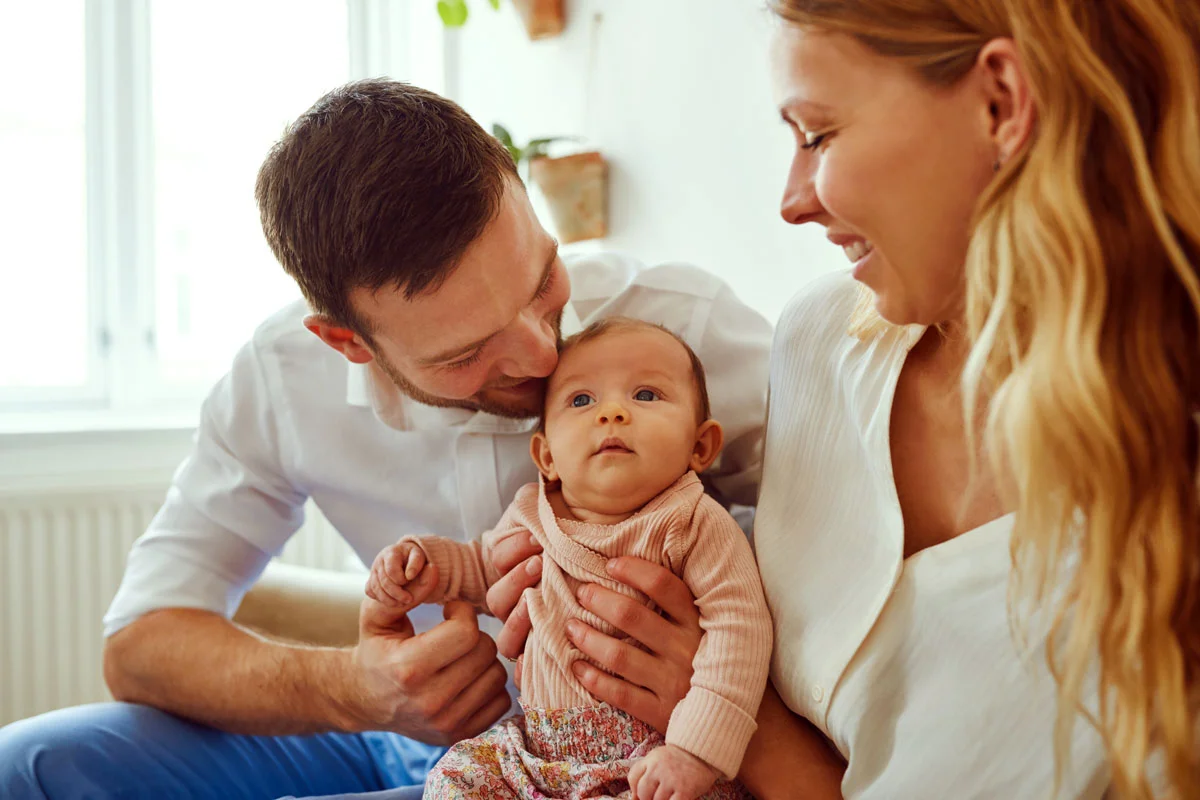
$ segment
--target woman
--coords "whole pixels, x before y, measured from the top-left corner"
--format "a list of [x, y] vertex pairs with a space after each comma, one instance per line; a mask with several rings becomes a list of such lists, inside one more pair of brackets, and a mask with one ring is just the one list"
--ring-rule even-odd
[[[769, 692], [742, 778], [762, 798], [835, 793], [841, 766], [800, 718], [811, 720], [849, 762], [840, 788], [854, 797], [1023, 797], [1200, 796], [1196, 737], [1200, 647], [1200, 516], [1195, 419], [1200, 393], [1200, 6], [1191, 0], [772, 0], [780, 19], [773, 60], [782, 116], [798, 143], [781, 208], [786, 222], [821, 224], [853, 261], [853, 279], [838, 275], [800, 293], [781, 320], [774, 355], [765, 467], [755, 542], [778, 633], [772, 679], [789, 712]], [[584, 630], [579, 646], [649, 693], [590, 670], [594, 690], [614, 702], [662, 715], [687, 659], [674, 654], [693, 627], [653, 623], [626, 610], [623, 628], [664, 656], [639, 662], [616, 642]], [[597, 591], [596, 609], [614, 600]]]

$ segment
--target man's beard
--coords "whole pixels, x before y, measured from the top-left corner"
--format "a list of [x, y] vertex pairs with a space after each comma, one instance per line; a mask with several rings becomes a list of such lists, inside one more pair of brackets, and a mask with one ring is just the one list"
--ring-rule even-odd
[[[457, 408], [483, 412], [506, 418], [527, 419], [541, 416], [544, 410], [546, 379], [536, 379], [541, 389], [526, 400], [518, 400], [499, 394], [495, 388], [485, 388], [468, 398], [462, 399], [445, 398], [430, 394], [413, 385], [382, 353], [374, 352], [375, 361], [400, 392], [419, 403], [437, 408]], [[561, 327], [562, 311], [552, 320], [557, 345], [561, 345]]]

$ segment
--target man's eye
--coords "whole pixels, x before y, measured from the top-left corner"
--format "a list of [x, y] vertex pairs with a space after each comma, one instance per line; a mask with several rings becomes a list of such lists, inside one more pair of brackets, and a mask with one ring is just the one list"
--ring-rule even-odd
[[592, 403], [592, 398], [585, 394], [577, 394], [572, 398], [571, 403], [572, 406], [578, 408], [584, 407]]
[[479, 362], [481, 358], [482, 349], [478, 349], [472, 354], [466, 357], [444, 365], [446, 369], [453, 370], [458, 370], [465, 369]]
[[647, 389], [640, 390], [634, 395], [634, 399], [639, 401], [646, 402], [657, 400], [658, 396], [654, 391]]

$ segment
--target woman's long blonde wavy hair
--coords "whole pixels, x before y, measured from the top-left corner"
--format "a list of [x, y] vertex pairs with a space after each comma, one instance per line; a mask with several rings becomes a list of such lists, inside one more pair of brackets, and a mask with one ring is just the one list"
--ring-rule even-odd
[[876, 52], [902, 60], [935, 86], [951, 84], [969, 72], [986, 42], [1004, 36], [1015, 41], [1036, 101], [1037, 126], [1026, 148], [1011, 158], [980, 199], [966, 265], [967, 323], [974, 344], [964, 380], [968, 409], [981, 390], [988, 398], [984, 446], [1015, 487], [1014, 594], [1051, 613], [1046, 653], [1061, 695], [1055, 743], [1056, 776], [1060, 778], [1077, 712], [1090, 697], [1097, 707], [1093, 720], [1105, 741], [1120, 797], [1149, 797], [1147, 767], [1153, 753], [1162, 758], [1164, 782], [1177, 797], [1199, 798], [1197, 711], [1200, 682], [1200, 513], [1195, 416], [1200, 409], [1200, 5], [1196, 0], [769, 0], [772, 11], [790, 24], [851, 35]]

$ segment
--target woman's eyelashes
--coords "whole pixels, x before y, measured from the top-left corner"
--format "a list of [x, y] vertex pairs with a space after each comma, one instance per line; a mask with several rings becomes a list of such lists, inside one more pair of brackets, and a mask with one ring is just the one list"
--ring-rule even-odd
[[818, 150], [827, 140], [830, 134], [827, 133], [817, 134], [818, 135], [803, 134], [804, 142], [800, 144], [801, 148], [807, 150]]

